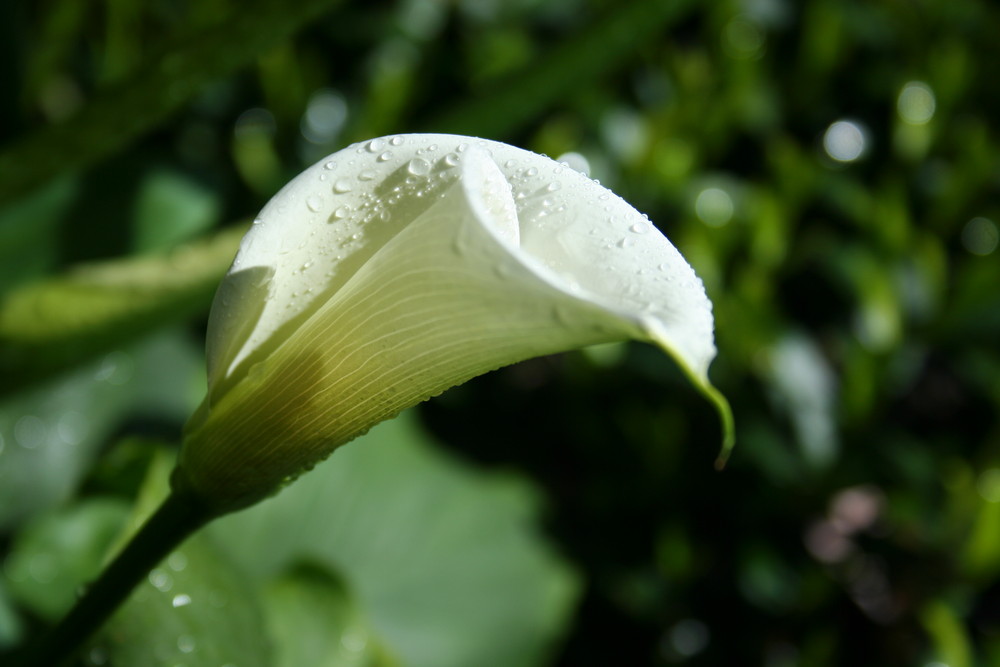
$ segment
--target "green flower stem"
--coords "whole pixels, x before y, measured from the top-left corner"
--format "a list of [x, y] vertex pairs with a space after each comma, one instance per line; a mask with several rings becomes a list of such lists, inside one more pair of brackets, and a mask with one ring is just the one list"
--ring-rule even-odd
[[27, 649], [16, 664], [21, 667], [57, 666], [72, 658], [84, 643], [113, 613], [125, 600], [146, 574], [189, 536], [215, 516], [193, 497], [175, 492], [171, 493], [85, 593], [58, 625]]

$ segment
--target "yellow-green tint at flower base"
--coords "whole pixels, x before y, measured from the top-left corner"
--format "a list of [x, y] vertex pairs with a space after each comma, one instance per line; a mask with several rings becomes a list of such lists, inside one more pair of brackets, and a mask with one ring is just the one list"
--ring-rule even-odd
[[494, 142], [442, 135], [403, 135], [352, 146], [301, 174], [270, 202], [249, 234], [214, 304], [209, 335], [209, 395], [189, 426], [176, 479], [221, 512], [257, 502], [349, 440], [405, 408], [489, 370], [528, 358], [602, 342], [630, 339], [651, 340], [672, 355], [722, 413], [728, 448], [732, 426], [727, 404], [707, 381], [706, 369], [714, 353], [710, 307], [699, 280], [677, 251], [650, 223], [618, 197], [579, 174], [549, 159]]

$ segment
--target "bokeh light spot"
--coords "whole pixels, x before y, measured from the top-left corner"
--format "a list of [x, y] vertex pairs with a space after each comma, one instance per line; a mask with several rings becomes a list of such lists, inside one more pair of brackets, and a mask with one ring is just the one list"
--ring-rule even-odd
[[976, 486], [981, 497], [986, 501], [992, 503], [996, 503], [1000, 502], [1000, 468], [991, 468], [982, 472], [977, 479]]
[[902, 88], [897, 99], [897, 111], [904, 122], [914, 125], [920, 125], [925, 124], [931, 120], [936, 110], [936, 99], [932, 90], [927, 84], [919, 81], [912, 81], [905, 84]]
[[865, 152], [867, 145], [866, 132], [859, 123], [847, 120], [838, 120], [830, 125], [823, 136], [823, 146], [826, 153], [835, 160], [841, 162], [851, 162], [860, 158]]
[[731, 219], [734, 213], [734, 205], [731, 197], [727, 191], [717, 187], [710, 187], [702, 190], [697, 196], [695, 204], [695, 211], [698, 217], [702, 222], [711, 227], [720, 227], [726, 225]]
[[735, 17], [727, 23], [723, 30], [723, 45], [726, 52], [730, 57], [747, 60], [756, 59], [763, 55], [765, 43], [765, 36], [759, 27], [753, 22], [743, 17]]
[[342, 95], [329, 89], [322, 89], [313, 94], [309, 101], [305, 112], [302, 118], [300, 127], [303, 137], [308, 141], [315, 144], [325, 144], [334, 140], [344, 126], [348, 116], [348, 106]]
[[961, 234], [961, 240], [963, 245], [970, 253], [981, 256], [991, 255], [996, 249], [1000, 240], [1000, 232], [993, 221], [984, 217], [975, 217], [965, 225]]

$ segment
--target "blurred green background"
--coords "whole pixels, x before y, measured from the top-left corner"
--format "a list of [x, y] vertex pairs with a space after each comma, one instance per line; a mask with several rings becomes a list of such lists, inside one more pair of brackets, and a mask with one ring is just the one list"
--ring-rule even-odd
[[244, 225], [283, 183], [307, 165], [355, 140], [396, 132], [437, 131], [484, 136], [554, 156], [579, 152], [595, 176], [651, 217], [701, 274], [715, 306], [719, 354], [711, 375], [735, 408], [738, 445], [726, 471], [712, 469], [720, 434], [715, 415], [666, 358], [646, 345], [611, 346], [519, 364], [456, 388], [345, 448], [274, 500], [220, 523], [170, 556], [81, 659], [93, 665], [494, 665], [987, 666], [1000, 664], [1000, 141], [999, 9], [989, 0], [722, 0], [406, 0], [362, 3], [345, 0], [10, 0], [0, 4], [0, 576], [0, 660], [59, 616], [124, 526], [155, 499], [184, 422], [203, 392], [203, 339], [207, 308]]

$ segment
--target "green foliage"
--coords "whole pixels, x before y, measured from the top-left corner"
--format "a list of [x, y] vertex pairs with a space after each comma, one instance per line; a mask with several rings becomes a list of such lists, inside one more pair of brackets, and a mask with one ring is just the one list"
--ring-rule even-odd
[[[693, 262], [715, 304], [720, 355], [712, 377], [735, 406], [738, 446], [724, 474], [711, 469], [719, 425], [671, 365], [646, 347], [628, 346], [522, 364], [444, 394], [418, 412], [440, 445], [421, 442], [410, 423], [393, 440], [353, 444], [276, 498], [185, 546], [194, 587], [222, 563], [243, 573], [228, 581], [258, 615], [235, 630], [216, 617], [189, 617], [151, 585], [129, 631], [115, 665], [196, 660], [176, 643], [184, 635], [220, 663], [248, 664], [269, 654], [275, 663], [350, 664], [990, 665], [1000, 663], [1000, 490], [1000, 295], [998, 172], [1000, 99], [989, 68], [1000, 58], [1000, 12], [987, 0], [906, 3], [833, 0], [713, 3], [591, 0], [336, 3], [214, 0], [138, 3], [20, 2], [0, 5], [0, 72], [8, 96], [0, 112], [0, 549], [0, 653], [38, 633], [68, 596], [68, 581], [89, 576], [116, 509], [134, 504], [151, 448], [138, 435], [176, 440], [203, 384], [199, 350], [213, 286], [229, 261], [240, 229], [225, 222], [249, 219], [289, 176], [356, 138], [426, 129], [478, 134], [553, 155], [582, 152], [596, 177], [645, 211]], [[32, 581], [32, 552], [59, 550], [58, 577]], [[162, 627], [172, 653], [150, 658], [137, 638]], [[273, 652], [242, 659], [247, 627], [274, 642]], [[449, 463], [456, 456], [511, 470], [504, 481]], [[576, 607], [571, 570], [551, 556], [552, 542], [587, 583]], [[543, 527], [538, 506], [522, 477], [529, 476], [545, 498]]]

